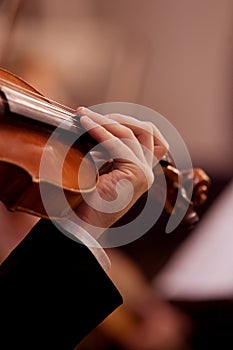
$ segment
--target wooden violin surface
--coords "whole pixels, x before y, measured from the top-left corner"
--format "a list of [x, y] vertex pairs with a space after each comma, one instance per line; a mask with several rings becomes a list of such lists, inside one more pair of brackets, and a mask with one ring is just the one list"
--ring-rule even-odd
[[[64, 194], [71, 208], [74, 209], [82, 201], [81, 193], [91, 191], [95, 188], [97, 180], [97, 172], [94, 164], [90, 156], [86, 155], [83, 145], [76, 141], [71, 145], [69, 139], [64, 131], [56, 131], [56, 136], [47, 146], [47, 143], [55, 129], [48, 125], [36, 122], [15, 113], [11, 113], [8, 107], [6, 98], [1, 94], [0, 133], [0, 198], [10, 211], [19, 210], [43, 217], [47, 217], [47, 213], [44, 207], [40, 192], [41, 188], [45, 191], [51, 208], [50, 217], [59, 219], [68, 214], [67, 209], [67, 205], [62, 198]], [[36, 99], [40, 95], [42, 100], [46, 99], [36, 91], [36, 90], [19, 78], [9, 73], [4, 70], [0, 70], [0, 87], [9, 81], [18, 88], [23, 88], [22, 92], [36, 93]], [[46, 157], [43, 161], [43, 178], [41, 178], [41, 160], [46, 149]]]
[[[82, 194], [93, 191], [96, 187], [99, 174], [88, 151], [90, 147], [95, 144], [94, 140], [90, 139], [87, 133], [78, 134], [82, 129], [79, 123], [78, 116], [69, 112], [65, 109], [58, 107], [41, 94], [24, 80], [5, 70], [0, 69], [0, 199], [10, 211], [19, 210], [42, 217], [56, 219], [62, 219], [68, 216], [70, 210], [75, 210], [82, 200]], [[188, 210], [184, 219], [191, 226], [199, 220], [195, 208], [205, 202], [210, 184], [210, 179], [203, 169], [187, 169], [179, 171], [168, 154], [166, 158], [160, 161], [161, 168], [166, 179], [167, 191], [165, 206], [166, 211], [172, 215], [178, 210]], [[176, 205], [178, 189], [181, 188], [178, 205]], [[46, 207], [41, 194], [41, 190], [46, 196]], [[155, 194], [160, 197], [160, 188]], [[46, 210], [49, 205], [49, 216]], [[155, 177], [160, 177], [157, 172]]]

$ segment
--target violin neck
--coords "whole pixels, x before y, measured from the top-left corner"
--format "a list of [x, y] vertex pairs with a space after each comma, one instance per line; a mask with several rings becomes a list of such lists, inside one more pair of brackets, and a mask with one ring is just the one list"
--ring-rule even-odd
[[79, 123], [78, 116], [65, 109], [55, 105], [47, 102], [46, 99], [36, 98], [30, 94], [26, 94], [11, 88], [7, 86], [2, 86], [1, 88], [0, 115], [5, 115], [7, 110], [7, 115], [14, 115], [16, 114], [47, 125], [57, 128], [58, 127], [61, 129], [77, 134], [80, 132], [81, 127]]

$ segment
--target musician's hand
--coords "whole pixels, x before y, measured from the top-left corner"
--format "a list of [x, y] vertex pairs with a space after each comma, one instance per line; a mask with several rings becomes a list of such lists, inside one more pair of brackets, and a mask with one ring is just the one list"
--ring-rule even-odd
[[143, 193], [149, 189], [152, 184], [154, 179], [153, 170], [154, 165], [158, 162], [167, 151], [168, 147], [167, 143], [157, 129], [152, 123], [139, 121], [131, 117], [118, 114], [111, 114], [107, 116], [103, 116], [88, 109], [79, 107], [78, 112], [81, 117], [81, 124], [105, 151], [112, 160], [110, 171], [100, 176], [96, 191], [85, 196], [77, 211], [77, 215], [85, 222], [85, 227], [96, 239], [105, 229], [109, 227], [125, 214]]

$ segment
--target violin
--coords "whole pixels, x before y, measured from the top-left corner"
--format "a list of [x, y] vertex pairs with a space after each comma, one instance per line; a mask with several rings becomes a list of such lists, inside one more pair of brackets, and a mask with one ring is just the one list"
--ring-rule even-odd
[[[82, 194], [93, 191], [98, 183], [99, 174], [92, 158], [88, 152], [95, 142], [81, 127], [78, 116], [74, 110], [70, 108], [49, 100], [33, 87], [21, 78], [3, 69], [0, 69], [0, 199], [10, 211], [21, 211], [41, 217], [48, 218], [46, 210], [41, 199], [40, 186], [42, 186], [51, 205], [50, 218], [55, 219], [65, 219], [69, 214], [68, 208], [60, 198], [64, 194], [71, 209], [75, 209], [80, 203], [82, 199]], [[171, 214], [175, 205], [178, 187], [182, 182], [182, 197], [181, 204], [190, 198], [187, 194], [193, 190], [192, 196], [186, 218], [191, 224], [199, 220], [194, 207], [201, 205], [205, 202], [210, 182], [208, 175], [201, 169], [190, 169], [182, 172], [175, 167], [168, 153], [160, 162], [167, 184], [168, 191], [165, 206], [166, 211]], [[48, 140], [55, 129], [57, 134], [54, 143], [49, 146], [47, 163], [41, 179], [40, 172], [41, 159]], [[63, 149], [67, 150], [68, 140], [72, 133], [75, 140], [65, 153], [65, 158]], [[190, 185], [194, 182], [194, 188]], [[61, 172], [56, 171], [61, 168]]]

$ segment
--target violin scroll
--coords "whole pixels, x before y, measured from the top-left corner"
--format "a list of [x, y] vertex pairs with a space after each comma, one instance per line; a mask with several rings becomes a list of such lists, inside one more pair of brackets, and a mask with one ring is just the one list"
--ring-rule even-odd
[[[161, 167], [165, 176], [167, 188], [167, 191], [165, 203], [165, 208], [168, 214], [175, 215], [179, 210], [183, 210], [188, 207], [185, 215], [182, 221], [182, 224], [190, 229], [199, 221], [199, 217], [196, 209], [205, 203], [207, 199], [207, 195], [211, 184], [211, 179], [202, 168], [198, 168], [179, 170], [175, 167], [174, 163], [170, 155], [168, 153], [160, 162]], [[161, 176], [160, 170], [156, 168], [155, 173], [157, 177]], [[179, 188], [180, 197], [177, 197]], [[157, 193], [159, 192], [157, 187]]]

